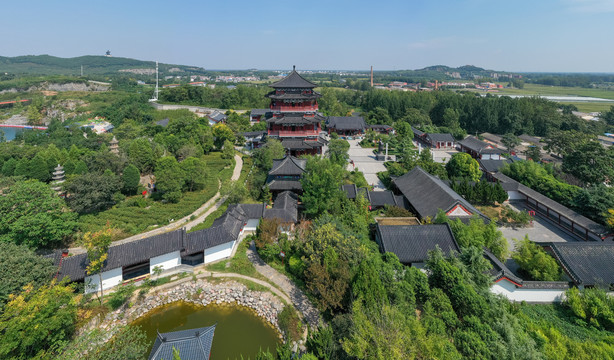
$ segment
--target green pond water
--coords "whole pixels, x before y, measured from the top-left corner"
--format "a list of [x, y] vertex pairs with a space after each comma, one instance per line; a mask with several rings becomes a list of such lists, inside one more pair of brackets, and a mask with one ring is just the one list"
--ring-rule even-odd
[[205, 307], [183, 302], [176, 302], [153, 310], [135, 321], [132, 325], [140, 326], [146, 333], [151, 344], [147, 354], [148, 356], [158, 331], [162, 333], [208, 326], [217, 323], [212, 345], [211, 360], [242, 359], [254, 359], [260, 349], [269, 350], [273, 353], [279, 341], [278, 332], [267, 322], [258, 316], [250, 309], [239, 306], [210, 304]]

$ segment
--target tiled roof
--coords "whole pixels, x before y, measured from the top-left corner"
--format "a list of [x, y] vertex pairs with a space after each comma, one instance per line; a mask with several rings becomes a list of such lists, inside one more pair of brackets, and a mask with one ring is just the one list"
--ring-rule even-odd
[[438, 178], [428, 173], [420, 167], [417, 166], [407, 173], [393, 180], [394, 184], [405, 197], [411, 206], [417, 213], [421, 219], [428, 217], [432, 218], [436, 216], [439, 209], [448, 212], [457, 205], [461, 205], [471, 213], [481, 216], [483, 219], [488, 220], [483, 214]]
[[298, 218], [298, 197], [293, 192], [289, 191], [285, 191], [278, 194], [273, 205], [273, 209], [264, 209], [264, 218], [270, 219], [271, 218], [277, 218], [284, 222], [297, 222]]
[[482, 169], [487, 172], [492, 173], [498, 172], [498, 170], [506, 164], [511, 163], [512, 161], [508, 159], [497, 160], [491, 159], [479, 159], [478, 161]]
[[294, 69], [291, 73], [284, 78], [274, 83], [270, 86], [274, 88], [315, 88], [317, 85], [305, 79], [301, 76]]
[[377, 224], [376, 229], [380, 243], [383, 252], [391, 252], [398, 256], [400, 262], [405, 264], [416, 263], [424, 263], [428, 258], [428, 252], [434, 250], [438, 247], [446, 254], [453, 252], [460, 252], [459, 248], [448, 224], [418, 225], [381, 225]]
[[323, 96], [319, 93], [314, 91], [308, 94], [298, 93], [287, 92], [282, 94], [277, 94], [275, 90], [265, 95], [268, 98], [278, 100], [315, 100]]
[[208, 115], [208, 118], [216, 122], [219, 122], [224, 120], [228, 117], [226, 115], [218, 111], [214, 111], [214, 112]]
[[267, 113], [271, 112], [271, 110], [269, 109], [252, 109], [250, 113], [251, 116], [261, 116], [266, 114]]
[[299, 180], [272, 179], [274, 180], [269, 181], [266, 186], [268, 186], [270, 190], [275, 191], [283, 191], [287, 190], [294, 191], [302, 191], [302, 186]]
[[288, 155], [282, 159], [277, 159], [273, 160], [273, 165], [269, 175], [293, 175], [297, 176], [301, 175], [305, 172], [305, 168], [307, 161], [306, 159], [299, 159], [290, 155]]
[[418, 129], [414, 127], [411, 127], [412, 131], [413, 131], [414, 135], [419, 137], [424, 135], [425, 133]]
[[213, 326], [187, 330], [158, 334], [148, 359], [151, 360], [168, 360], [173, 359], [173, 349], [178, 350], [182, 360], [194, 360], [209, 359], [216, 325]]
[[372, 207], [383, 207], [386, 205], [395, 206], [399, 206], [396, 202], [395, 197], [392, 191], [368, 191], [368, 198]]
[[566, 271], [576, 285], [593, 286], [602, 286], [607, 288], [614, 284], [614, 243], [608, 242], [556, 242], [548, 245], [555, 257]]
[[279, 116], [273, 116], [266, 119], [266, 123], [283, 124], [297, 124], [301, 125], [306, 124], [316, 124], [321, 122], [326, 119], [318, 114], [311, 116], [307, 116], [301, 113], [284, 113]]
[[365, 130], [366, 124], [364, 118], [360, 117], [339, 117], [329, 116], [327, 124], [328, 128], [339, 130]]
[[517, 276], [503, 263], [493, 254], [486, 248], [484, 248], [484, 257], [491, 263], [492, 267], [490, 272], [493, 277], [493, 281], [496, 282], [502, 279], [502, 278], [506, 278], [515, 283], [522, 286], [523, 280]]
[[426, 136], [428, 141], [432, 144], [434, 144], [438, 142], [450, 142], [454, 143], [455, 141], [454, 137], [451, 134], [447, 133], [427, 133]]
[[469, 136], [463, 140], [459, 141], [458, 144], [475, 152], [480, 153], [485, 149], [491, 148], [493, 146], [472, 136]]
[[342, 190], [346, 193], [346, 197], [349, 199], [355, 199], [357, 194], [357, 188], [355, 184], [345, 184], [347, 185], [342, 185]]

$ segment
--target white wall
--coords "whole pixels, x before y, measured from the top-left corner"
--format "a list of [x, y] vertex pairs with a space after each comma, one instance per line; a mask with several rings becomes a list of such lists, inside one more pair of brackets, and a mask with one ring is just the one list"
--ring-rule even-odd
[[205, 264], [229, 257], [231, 256], [233, 248], [236, 242], [235, 240], [230, 242], [224, 243], [208, 249], [205, 249], [204, 262]]
[[[102, 273], [102, 282], [104, 290], [108, 289], [122, 283], [123, 279], [122, 274], [122, 267], [106, 271]], [[88, 276], [85, 277], [85, 293], [100, 292], [99, 274], [94, 275]]]
[[247, 225], [244, 227], [244, 231], [256, 231], [259, 224], [259, 219], [250, 219], [247, 221]]
[[566, 289], [527, 289], [520, 287], [505, 279], [503, 279], [492, 285], [490, 289], [491, 293], [502, 295], [511, 301], [518, 302], [525, 301], [531, 303], [548, 303], [561, 302]]
[[527, 198], [521, 194], [517, 191], [507, 191], [509, 200], [524, 200]]
[[171, 269], [180, 265], [181, 261], [180, 250], [173, 252], [154, 257], [150, 259], [150, 274], [153, 274], [154, 267], [158, 266], [162, 268], [162, 270], [166, 270]]

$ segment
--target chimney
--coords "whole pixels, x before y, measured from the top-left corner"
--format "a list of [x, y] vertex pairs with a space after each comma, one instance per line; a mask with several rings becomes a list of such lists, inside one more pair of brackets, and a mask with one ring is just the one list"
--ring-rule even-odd
[[371, 66], [370, 79], [370, 86], [373, 87], [373, 66]]

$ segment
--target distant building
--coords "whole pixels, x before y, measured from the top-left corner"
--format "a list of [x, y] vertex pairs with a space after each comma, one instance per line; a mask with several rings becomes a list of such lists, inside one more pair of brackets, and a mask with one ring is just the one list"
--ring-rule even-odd
[[340, 117], [330, 116], [327, 121], [327, 129], [329, 134], [333, 132], [343, 136], [353, 136], [357, 135], [364, 134], [367, 127], [366, 123], [363, 117], [359, 116], [344, 117]]
[[271, 109], [252, 109], [250, 112], [250, 121], [251, 123], [255, 123], [259, 122], [267, 117], [267, 114], [271, 113]]
[[499, 149], [492, 145], [478, 139], [472, 136], [468, 136], [467, 138], [458, 142], [461, 151], [468, 153], [473, 157], [477, 159], [493, 159], [498, 160], [502, 159], [503, 150]]
[[213, 126], [219, 123], [222, 123], [226, 121], [227, 117], [226, 115], [216, 110], [207, 116], [207, 117], [209, 121], [209, 125]]
[[455, 139], [451, 134], [447, 133], [425, 133], [413, 127], [412, 126], [412, 130], [414, 134], [414, 138], [418, 141], [432, 148], [437, 149], [453, 149], [455, 146]]

